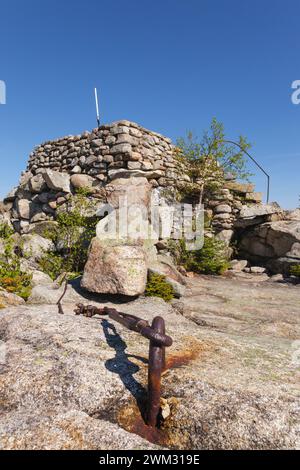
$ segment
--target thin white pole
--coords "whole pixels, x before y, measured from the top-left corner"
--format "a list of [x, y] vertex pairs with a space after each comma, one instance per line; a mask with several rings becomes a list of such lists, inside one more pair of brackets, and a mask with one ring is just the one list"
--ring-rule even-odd
[[95, 88], [95, 96], [96, 108], [96, 112], [98, 127], [100, 127], [100, 119], [99, 108], [98, 95], [97, 88]]

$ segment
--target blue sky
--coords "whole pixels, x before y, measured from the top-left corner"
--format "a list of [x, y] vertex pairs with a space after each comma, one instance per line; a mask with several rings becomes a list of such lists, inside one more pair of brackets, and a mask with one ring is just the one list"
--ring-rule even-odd
[[[214, 0], [130, 0], [125, 1], [79, 0], [0, 0], [0, 80], [5, 80], [7, 87], [7, 105], [0, 105], [0, 197], [15, 185], [33, 147], [43, 141], [95, 128], [93, 86], [99, 87], [102, 119], [106, 122], [122, 119], [128, 119], [175, 139], [190, 129], [199, 135], [208, 126], [213, 115], [225, 123], [228, 138], [234, 139], [242, 132], [253, 144], [252, 153], [271, 174], [271, 198], [287, 208], [297, 207], [300, 190], [300, 107], [291, 103], [291, 83], [300, 78], [299, 29], [300, 3], [296, 0]], [[265, 179], [256, 173], [257, 190], [265, 191]]]

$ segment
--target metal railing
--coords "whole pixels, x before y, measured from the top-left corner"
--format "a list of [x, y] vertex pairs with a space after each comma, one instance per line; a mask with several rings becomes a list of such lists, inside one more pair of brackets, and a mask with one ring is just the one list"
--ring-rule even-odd
[[269, 203], [270, 193], [270, 176], [265, 170], [257, 161], [254, 157], [249, 154], [249, 152], [244, 149], [241, 145], [236, 142], [229, 140], [221, 140], [220, 143], [226, 143], [234, 145], [240, 148], [240, 150], [246, 154], [251, 160], [263, 173], [266, 176], [267, 180], [267, 192], [266, 201], [267, 205]]

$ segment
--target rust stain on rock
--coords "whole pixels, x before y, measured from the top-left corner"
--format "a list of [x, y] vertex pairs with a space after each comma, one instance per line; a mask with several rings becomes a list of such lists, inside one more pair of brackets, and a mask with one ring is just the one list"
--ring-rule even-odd
[[202, 356], [213, 349], [211, 344], [206, 342], [202, 342], [198, 341], [193, 338], [186, 338], [186, 346], [173, 353], [168, 355], [166, 361], [166, 371], [170, 369], [179, 368], [187, 365], [191, 362]]
[[124, 429], [129, 432], [138, 435], [151, 443], [162, 447], [175, 449], [180, 447], [180, 442], [182, 443], [183, 436], [182, 432], [180, 435], [172, 429], [177, 427], [174, 424], [174, 419], [176, 423], [176, 413], [179, 402], [178, 398], [171, 397], [167, 399], [162, 399], [163, 402], [168, 404], [170, 411], [169, 416], [164, 420], [161, 415], [160, 420], [159, 427], [155, 428], [146, 425], [141, 415], [141, 413], [136, 403], [132, 402], [121, 410], [118, 415], [117, 420], [118, 424]]
[[[175, 449], [180, 447], [183, 441], [188, 444], [189, 436], [184, 436], [184, 433], [178, 431], [178, 424], [176, 420], [177, 409], [179, 402], [177, 398], [171, 397], [161, 399], [161, 405], [168, 405], [169, 413], [165, 420], [162, 412], [159, 417], [158, 427], [153, 427], [147, 426], [144, 419], [147, 406], [147, 399], [145, 396], [145, 403], [138, 405], [133, 401], [120, 410], [117, 417], [118, 424], [124, 429], [129, 432], [137, 435], [156, 445]], [[216, 349], [216, 345], [211, 342], [205, 341], [200, 341], [187, 335], [183, 340], [183, 345], [167, 357], [166, 363], [165, 374], [169, 370], [186, 366], [197, 359], [203, 359], [210, 353]], [[164, 393], [167, 394], [167, 389]]]
[[162, 446], [167, 446], [167, 437], [163, 430], [156, 428], [151, 427], [146, 425], [144, 420], [139, 409], [135, 403], [131, 403], [119, 412], [117, 421], [120, 426], [127, 431], [134, 434], [138, 435], [143, 438], [147, 440], [148, 442]]

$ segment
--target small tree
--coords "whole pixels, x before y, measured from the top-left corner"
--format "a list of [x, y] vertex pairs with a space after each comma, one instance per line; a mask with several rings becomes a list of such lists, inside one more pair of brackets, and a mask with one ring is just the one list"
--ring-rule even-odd
[[211, 123], [209, 131], [205, 132], [200, 142], [194, 136], [192, 132], [188, 132], [186, 139], [182, 138], [178, 139], [177, 143], [178, 151], [178, 157], [183, 161], [188, 163], [190, 176], [199, 189], [199, 203], [202, 204], [204, 195], [206, 191], [214, 191], [223, 186], [226, 173], [230, 173], [234, 178], [241, 179], [246, 179], [251, 175], [246, 170], [246, 161], [244, 151], [249, 149], [250, 145], [244, 137], [240, 136], [238, 143], [240, 148], [232, 144], [226, 142], [223, 124], [219, 122], [214, 118]]

